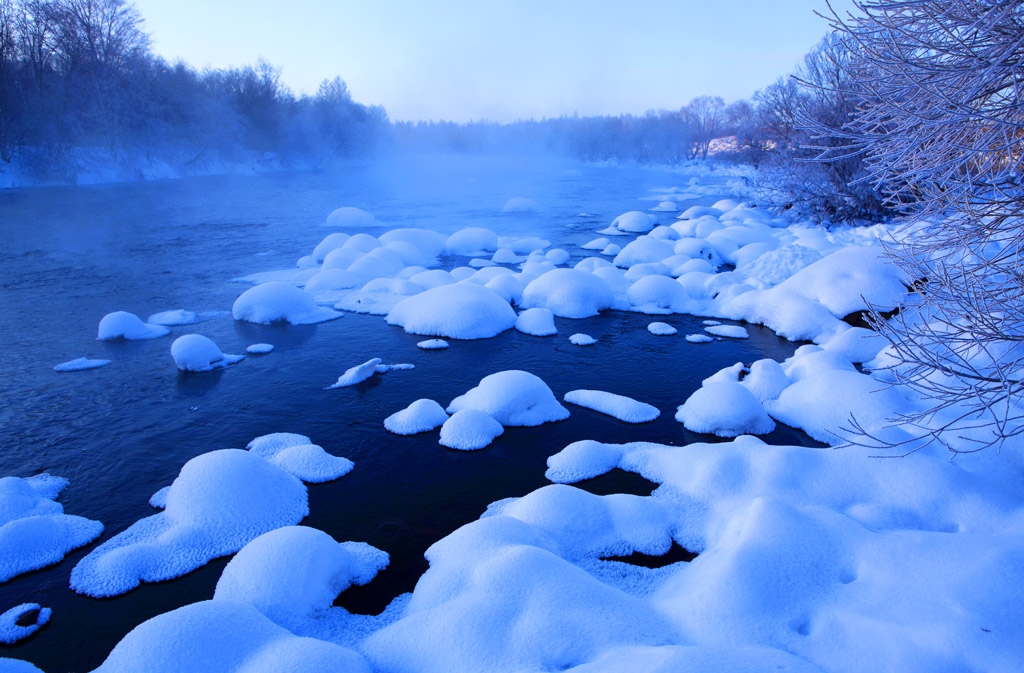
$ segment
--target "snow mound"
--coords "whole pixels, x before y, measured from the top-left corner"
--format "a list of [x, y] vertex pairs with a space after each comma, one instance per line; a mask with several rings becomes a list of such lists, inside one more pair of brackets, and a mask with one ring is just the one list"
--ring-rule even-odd
[[749, 338], [749, 333], [743, 326], [735, 325], [708, 325], [704, 329], [709, 333], [717, 336], [738, 339], [744, 339]]
[[449, 236], [446, 242], [446, 251], [448, 255], [479, 256], [495, 252], [498, 248], [498, 237], [492, 230], [478, 227], [469, 227], [461, 230]]
[[167, 491], [165, 511], [142, 519], [91, 551], [72, 569], [70, 585], [77, 592], [96, 597], [114, 596], [135, 588], [142, 582], [156, 582], [183, 575], [215, 558], [236, 552], [251, 540], [269, 530], [299, 523], [308, 513], [306, 488], [298, 478], [249, 451], [226, 449], [203, 454], [188, 461]]
[[642, 236], [627, 244], [614, 258], [613, 263], [620, 268], [629, 268], [642, 263], [648, 263], [659, 262], [675, 254], [673, 245], [657, 239], [646, 236]]
[[321, 446], [313, 444], [309, 437], [292, 433], [272, 433], [253, 439], [246, 447], [249, 451], [288, 472], [304, 482], [319, 483], [335, 480], [349, 473], [355, 464], [349, 459], [328, 454]]
[[724, 382], [715, 382], [703, 386], [692, 394], [678, 409], [675, 418], [691, 431], [700, 433], [713, 434], [722, 437], [735, 437], [742, 434], [766, 434], [775, 430], [775, 424], [765, 411], [760, 401], [746, 388], [738, 383]]
[[648, 275], [636, 280], [629, 288], [626, 293], [630, 306], [637, 311], [650, 314], [683, 313], [693, 304], [689, 294], [684, 286], [671, 278], [661, 275]]
[[225, 367], [236, 363], [244, 359], [244, 355], [223, 354], [213, 341], [207, 337], [197, 334], [188, 334], [177, 338], [171, 345], [170, 352], [177, 368], [182, 371], [203, 372]]
[[493, 440], [504, 432], [503, 426], [488, 414], [475, 409], [466, 408], [456, 412], [444, 422], [441, 427], [439, 443], [449, 448], [466, 451], [482, 449], [489, 445]]
[[663, 201], [658, 204], [650, 209], [653, 212], [678, 212], [678, 205], [673, 201]]
[[605, 237], [599, 237], [588, 242], [582, 245], [581, 248], [587, 250], [603, 250], [610, 244], [610, 240]]
[[687, 342], [694, 343], [708, 343], [714, 341], [713, 337], [703, 334], [688, 334], [685, 338]]
[[373, 579], [377, 573], [388, 565], [389, 558], [386, 553], [365, 543], [337, 543], [328, 533], [306, 526], [287, 526], [266, 533], [254, 539], [239, 551], [224, 568], [213, 596], [213, 601], [230, 601], [251, 605], [276, 624], [288, 628], [318, 617], [330, 610], [336, 597], [351, 585], [364, 585]]
[[442, 339], [430, 339], [417, 342], [417, 347], [424, 350], [441, 350], [449, 348], [449, 343]]
[[96, 539], [103, 531], [103, 523], [64, 513], [63, 506], [54, 501], [68, 484], [67, 480], [44, 473], [29, 478], [5, 477], [0, 479], [0, 582], [4, 582], [20, 574], [58, 563], [67, 553]]
[[195, 323], [197, 320], [197, 315], [195, 312], [181, 309], [159, 312], [149, 316], [146, 322], [154, 325], [175, 326]]
[[[33, 634], [41, 627], [48, 623], [52, 613], [51, 608], [44, 608], [36, 603], [24, 603], [8, 610], [0, 615], [0, 643], [12, 644]], [[25, 625], [19, 624], [19, 619], [37, 610], [34, 622]], [[4, 670], [2, 662], [0, 662], [0, 670]]]
[[537, 209], [537, 203], [531, 199], [523, 197], [511, 197], [506, 203], [503, 208], [503, 212], [508, 213], [532, 212]]
[[236, 673], [270, 673], [276, 671], [295, 673], [320, 673], [324, 671], [343, 673], [371, 673], [366, 660], [354, 651], [322, 640], [297, 636], [275, 624], [252, 605], [228, 600], [211, 600], [197, 602], [155, 617], [136, 627], [118, 643], [95, 673], [178, 673], [182, 671]]
[[490, 338], [514, 326], [517, 317], [512, 307], [497, 294], [489, 289], [473, 283], [454, 283], [433, 288], [422, 293], [402, 300], [387, 315], [388, 324], [402, 326], [407, 333], [463, 339], [473, 339]]
[[350, 237], [348, 233], [337, 232], [326, 235], [315, 247], [311, 255], [314, 262], [321, 264], [329, 253], [336, 249], [343, 247]]
[[519, 305], [524, 308], [547, 308], [557, 317], [572, 318], [583, 318], [593, 316], [612, 306], [614, 299], [611, 289], [603, 279], [591, 273], [575, 269], [562, 268], [550, 270], [532, 281], [525, 288]]
[[441, 256], [445, 251], [446, 242], [448, 238], [446, 235], [430, 230], [418, 228], [397, 228], [381, 234], [378, 239], [381, 243], [387, 246], [397, 242], [401, 242], [409, 244], [425, 255], [434, 258]]
[[330, 309], [316, 305], [313, 296], [293, 285], [282, 281], [272, 281], [258, 285], [243, 292], [234, 302], [232, 310], [233, 319], [260, 324], [270, 324], [282, 321], [297, 325], [318, 323], [339, 318], [343, 315]]
[[59, 372], [67, 372], [89, 370], [109, 365], [112, 361], [104, 359], [90, 359], [85, 357], [81, 357], [73, 360], [67, 361], [54, 366], [53, 370]]
[[246, 349], [247, 354], [268, 354], [274, 350], [274, 345], [267, 343], [257, 343], [249, 345]]
[[327, 217], [323, 225], [338, 228], [360, 228], [373, 226], [376, 222], [374, 216], [366, 211], [356, 207], [347, 207], [338, 208], [331, 212]]
[[644, 423], [652, 421], [660, 416], [660, 411], [654, 406], [640, 402], [632, 398], [603, 391], [581, 389], [571, 391], [565, 394], [564, 398], [566, 402], [591, 409], [614, 417], [621, 421], [629, 423]]
[[537, 376], [521, 370], [505, 370], [484, 377], [477, 386], [451, 401], [447, 409], [449, 414], [468, 409], [475, 409], [487, 414], [504, 426], [535, 426], [568, 418], [570, 412], [560, 405], [549, 387]]
[[659, 336], [664, 336], [675, 335], [678, 331], [675, 327], [663, 322], [652, 322], [646, 327], [651, 334]]
[[621, 232], [632, 233], [647, 233], [653, 229], [656, 219], [646, 213], [639, 211], [630, 211], [620, 215], [613, 220], [611, 226]]
[[549, 309], [543, 308], [529, 308], [518, 315], [515, 325], [515, 329], [521, 332], [534, 336], [549, 336], [557, 334], [557, 330], [555, 326], [553, 313]]
[[325, 388], [327, 390], [351, 386], [358, 384], [372, 377], [377, 371], [377, 366], [382, 363], [382, 358], [373, 358], [363, 363], [352, 367], [346, 370], [337, 380], [334, 384]]
[[442, 406], [432, 399], [419, 399], [400, 411], [393, 414], [385, 419], [384, 426], [390, 432], [401, 435], [411, 435], [433, 430], [445, 423], [449, 417]]
[[97, 340], [113, 340], [117, 339], [134, 340], [142, 340], [163, 337], [171, 332], [167, 326], [144, 323], [139, 317], [132, 313], [124, 311], [116, 311], [105, 315], [99, 323], [97, 336]]
[[569, 340], [573, 345], [582, 346], [589, 346], [597, 343], [597, 339], [589, 335], [582, 333], [577, 333], [570, 336]]

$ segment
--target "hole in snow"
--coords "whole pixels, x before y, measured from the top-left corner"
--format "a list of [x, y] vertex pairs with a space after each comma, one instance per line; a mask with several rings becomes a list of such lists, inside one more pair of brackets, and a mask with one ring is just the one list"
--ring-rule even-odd
[[659, 485], [655, 482], [650, 481], [640, 475], [617, 468], [597, 477], [577, 482], [572, 485], [596, 495], [607, 495], [620, 493], [644, 496], [650, 495]]
[[690, 551], [675, 543], [674, 542], [669, 551], [665, 554], [658, 556], [651, 555], [635, 552], [627, 556], [603, 557], [602, 560], [623, 562], [629, 564], [653, 569], [663, 567], [674, 563], [683, 562], [690, 562], [699, 555]]

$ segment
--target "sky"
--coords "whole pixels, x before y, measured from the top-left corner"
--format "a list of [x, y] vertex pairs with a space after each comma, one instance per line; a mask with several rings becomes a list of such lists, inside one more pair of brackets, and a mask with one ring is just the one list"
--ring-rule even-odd
[[[652, 109], [677, 109], [698, 95], [720, 96], [729, 102], [746, 97], [792, 70], [805, 53], [829, 30], [827, 22], [813, 13], [829, 11], [823, 0], [394, 0], [135, 0], [156, 53], [170, 61], [182, 60], [196, 67], [241, 67], [262, 58], [281, 69], [281, 80], [297, 94], [315, 93], [320, 82], [340, 75], [357, 102], [384, 106], [392, 120], [508, 121], [569, 115], [641, 114]], [[853, 0], [838, 0], [832, 4], [840, 12], [850, 9]]]

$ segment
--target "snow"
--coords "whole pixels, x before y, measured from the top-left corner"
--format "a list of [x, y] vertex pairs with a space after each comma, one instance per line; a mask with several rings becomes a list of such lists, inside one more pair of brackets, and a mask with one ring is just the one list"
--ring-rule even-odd
[[246, 349], [247, 354], [268, 354], [274, 350], [274, 345], [267, 343], [257, 343], [249, 345]]
[[613, 262], [617, 267], [628, 268], [643, 263], [658, 262], [675, 254], [673, 245], [664, 241], [646, 236], [642, 236], [627, 244], [615, 257]]
[[647, 275], [635, 281], [626, 292], [627, 299], [632, 309], [643, 313], [652, 314], [683, 313], [694, 306], [689, 293], [682, 284], [666, 276], [660, 275]]
[[397, 228], [380, 235], [378, 240], [386, 246], [398, 242], [408, 243], [423, 254], [433, 258], [441, 256], [445, 252], [448, 236], [431, 230], [416, 228]]
[[580, 389], [571, 391], [565, 394], [564, 398], [566, 402], [591, 409], [614, 417], [621, 421], [629, 423], [645, 423], [657, 419], [660, 415], [660, 411], [655, 407], [628, 397], [604, 391]]
[[373, 358], [363, 363], [349, 368], [340, 376], [335, 383], [325, 389], [334, 389], [356, 385], [368, 379], [377, 372], [377, 366], [382, 363], [382, 358]]
[[658, 336], [668, 336], [677, 334], [678, 330], [674, 327], [664, 322], [653, 322], [647, 325], [647, 330], [652, 334]]
[[325, 532], [304, 526], [287, 526], [266, 533], [256, 538], [240, 550], [225, 567], [216, 586], [213, 600], [249, 604], [277, 625], [298, 630], [302, 622], [314, 619], [328, 612], [337, 596], [351, 585], [364, 585], [389, 563], [387, 554], [367, 544], [350, 542], [340, 544]]
[[195, 312], [182, 309], [177, 309], [160, 312], [149, 316], [146, 322], [154, 325], [175, 326], [195, 323], [198, 317]]
[[355, 465], [350, 459], [328, 454], [321, 446], [314, 444], [309, 437], [293, 433], [272, 433], [253, 439], [246, 447], [248, 451], [273, 464], [305, 482], [312, 483], [320, 483], [335, 480], [349, 473]]
[[521, 370], [505, 370], [484, 377], [477, 386], [452, 401], [447, 408], [448, 413], [453, 413], [466, 409], [474, 409], [486, 413], [504, 426], [535, 426], [568, 418], [569, 412], [559, 404], [551, 390], [544, 381], [535, 375]]
[[333, 210], [327, 217], [324, 225], [340, 229], [353, 228], [359, 228], [373, 226], [376, 222], [373, 215], [359, 208], [347, 206]]
[[246, 673], [270, 673], [275, 670], [293, 673], [319, 673], [323, 671], [336, 671], [348, 673], [371, 673], [364, 658], [352, 650], [317, 639], [296, 636], [273, 622], [250, 604], [228, 600], [210, 600], [197, 602], [155, 617], [138, 626], [122, 639], [95, 673], [128, 673], [138, 671], [150, 673], [178, 673], [182, 671]]
[[511, 197], [506, 203], [503, 208], [503, 212], [508, 213], [534, 212], [537, 208], [537, 204], [534, 200], [524, 197]]
[[0, 673], [43, 673], [41, 670], [29, 662], [12, 658], [0, 657]]
[[497, 294], [489, 289], [473, 283], [455, 283], [436, 287], [402, 300], [387, 315], [388, 324], [402, 326], [407, 333], [463, 339], [473, 339], [490, 338], [514, 326], [517, 317], [510, 305]]
[[742, 434], [766, 434], [775, 430], [775, 423], [769, 417], [760, 401], [746, 388], [738, 383], [724, 382], [715, 382], [704, 385], [692, 394], [678, 409], [675, 418], [689, 430], [700, 433], [713, 434], [722, 437], [735, 437]]
[[132, 313], [123, 311], [116, 311], [105, 315], [101, 320], [98, 326], [97, 340], [113, 340], [117, 339], [134, 340], [145, 340], [165, 336], [171, 332], [167, 326], [144, 323], [139, 317]]
[[483, 411], [471, 408], [465, 408], [453, 413], [441, 426], [439, 443], [449, 448], [466, 451], [483, 449], [504, 432], [503, 425]]
[[744, 339], [749, 338], [749, 334], [744, 327], [737, 325], [707, 325], [704, 329], [711, 334], [718, 336], [739, 339]]
[[448, 255], [479, 256], [495, 252], [498, 248], [498, 237], [492, 230], [479, 227], [467, 227], [449, 236], [446, 242], [446, 251]]
[[557, 330], [554, 323], [554, 315], [549, 309], [543, 308], [529, 308], [518, 315], [515, 325], [515, 329], [524, 333], [535, 336], [549, 336], [557, 334]]
[[[12, 644], [29, 636], [48, 623], [52, 613], [52, 609], [42, 607], [37, 603], [25, 603], [14, 607], [0, 614], [0, 643]], [[18, 619], [34, 611], [38, 611], [34, 622], [26, 625], [18, 625]], [[0, 662], [0, 670], [3, 670], [3, 666]]]
[[610, 244], [610, 240], [605, 237], [600, 237], [590, 241], [587, 243], [582, 245], [581, 248], [587, 250], [597, 250], [599, 251], [605, 249]]
[[620, 232], [629, 233], [646, 233], [652, 230], [656, 219], [641, 211], [630, 211], [620, 215], [613, 220], [611, 226]]
[[613, 302], [613, 295], [611, 289], [603, 279], [591, 273], [575, 269], [561, 268], [551, 270], [532, 281], [525, 288], [519, 305], [523, 308], [548, 308], [555, 316], [567, 318], [583, 318], [593, 316], [611, 307]]
[[424, 340], [417, 343], [417, 347], [424, 350], [441, 350], [449, 348], [449, 343], [442, 339], [430, 339], [428, 340]]
[[570, 336], [569, 340], [573, 345], [582, 346], [589, 346], [597, 343], [597, 339], [589, 335], [582, 333], [577, 333]]
[[384, 419], [384, 427], [390, 432], [401, 435], [411, 435], [433, 430], [444, 424], [450, 418], [443, 407], [435, 401], [430, 399], [418, 399], [405, 408]]
[[244, 355], [223, 354], [212, 340], [202, 335], [194, 334], [188, 334], [177, 338], [171, 345], [170, 352], [177, 368], [182, 371], [203, 372], [225, 367], [236, 363], [244, 359]]
[[82, 371], [102, 367], [110, 364], [111, 360], [101, 359], [90, 359], [86, 357], [82, 357], [58, 364], [53, 367], [53, 371], [63, 372]]
[[292, 474], [249, 451], [222, 449], [199, 455], [186, 463], [166, 493], [166, 510], [142, 519], [92, 550], [72, 569], [70, 585], [74, 591], [95, 597], [107, 597], [127, 592], [143, 582], [154, 582], [174, 578], [189, 572], [215, 558], [236, 552], [255, 537], [281, 526], [298, 524], [308, 513], [307, 492], [301, 481]]
[[678, 212], [678, 205], [673, 201], [663, 201], [658, 204], [650, 209], [653, 212]]
[[248, 289], [235, 300], [232, 309], [233, 319], [260, 324], [270, 324], [282, 321], [297, 325], [318, 323], [339, 318], [344, 315], [324, 307], [317, 306], [312, 295], [288, 283], [281, 281], [271, 281]]
[[690, 334], [685, 337], [687, 342], [694, 343], [706, 343], [713, 342], [714, 338], [704, 334]]
[[54, 501], [68, 484], [67, 480], [44, 473], [29, 478], [7, 477], [0, 478], [0, 582], [4, 582], [20, 574], [58, 563], [67, 553], [96, 539], [103, 531], [103, 523], [78, 516], [64, 514], [63, 506]]

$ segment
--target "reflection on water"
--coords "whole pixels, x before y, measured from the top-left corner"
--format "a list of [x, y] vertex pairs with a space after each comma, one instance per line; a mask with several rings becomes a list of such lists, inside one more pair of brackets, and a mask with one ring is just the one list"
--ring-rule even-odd
[[[261, 270], [291, 267], [331, 230], [319, 226], [328, 212], [343, 204], [366, 208], [383, 223], [369, 234], [400, 226], [427, 226], [450, 232], [466, 226], [489, 226], [502, 235], [540, 235], [580, 258], [580, 247], [622, 211], [648, 208], [653, 202], [636, 200], [652, 188], [686, 184], [687, 177], [651, 170], [582, 167], [584, 178], [562, 175], [561, 167], [471, 159], [354, 166], [346, 173], [210, 178], [147, 184], [0, 192], [2, 349], [0, 475], [28, 476], [46, 470], [72, 481], [62, 499], [66, 512], [100, 520], [107, 526], [101, 542], [155, 511], [147, 503], [152, 493], [171, 482], [188, 459], [211, 450], [244, 446], [256, 436], [272, 432], [305, 433], [329, 452], [355, 461], [354, 472], [335, 482], [309, 486], [310, 516], [304, 521], [342, 540], [366, 541], [390, 553], [392, 566], [367, 586], [346, 592], [338, 603], [358, 612], [379, 612], [393, 596], [411, 589], [426, 566], [422, 554], [430, 544], [482, 513], [488, 503], [543, 487], [546, 458], [575, 440], [648, 441], [679, 445], [715, 439], [690, 433], [672, 418], [676, 408], [708, 376], [724, 366], [769, 357], [784, 359], [795, 347], [766, 330], [751, 326], [749, 340], [692, 345], [681, 335], [703, 331], [699, 318], [611, 313], [583, 320], [556, 319], [559, 335], [543, 339], [509, 331], [487, 341], [453, 342], [447, 351], [421, 351], [417, 338], [372, 316], [352, 315], [316, 326], [256, 325], [236, 322], [223, 313], [201, 323], [172, 328], [171, 337], [139, 342], [96, 342], [96, 324], [107, 311], [128, 310], [144, 317], [161, 310], [227, 311], [245, 287], [229, 280]], [[68, 590], [69, 570], [93, 545], [69, 555], [61, 564], [0, 584], [0, 610], [31, 600], [54, 609], [51, 624], [1, 654], [30, 660], [49, 673], [92, 669], [135, 624], [173, 608], [211, 597], [225, 558], [176, 580], [142, 587], [121, 597], [95, 601]], [[424, 396], [446, 405], [490, 373], [515, 367], [542, 377], [559, 397], [576, 388], [605, 389], [656, 405], [663, 415], [653, 423], [632, 426], [575, 405], [568, 420], [535, 428], [510, 428], [485, 451], [457, 452], [438, 446], [437, 431], [407, 438], [385, 432], [382, 419]], [[181, 375], [168, 354], [173, 337], [195, 332], [208, 336], [226, 353], [243, 353], [251, 342], [273, 343], [275, 351], [211, 373]], [[411, 370], [390, 372], [355, 387], [325, 391], [346, 369], [374, 357], [417, 365]], [[649, 492], [652, 485], [634, 475], [614, 474], [581, 486], [600, 492]], [[83, 355], [112, 359], [108, 367], [69, 375], [52, 372], [52, 365]], [[501, 207], [512, 196], [532, 197], [539, 205], [537, 213], [502, 214]], [[776, 443], [811, 443], [803, 434], [781, 426], [767, 440]], [[654, 337], [645, 328], [654, 319], [677, 326], [679, 337]], [[567, 341], [577, 331], [599, 338], [596, 345], [580, 349]]]

